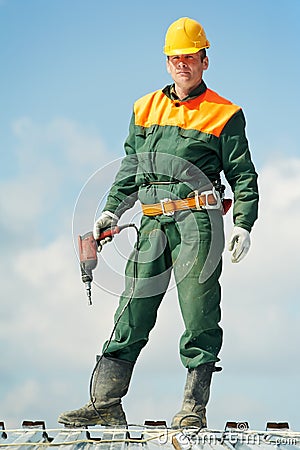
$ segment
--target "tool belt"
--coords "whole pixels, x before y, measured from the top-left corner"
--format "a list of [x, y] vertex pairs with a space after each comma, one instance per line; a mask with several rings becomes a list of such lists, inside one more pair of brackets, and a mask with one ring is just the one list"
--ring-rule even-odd
[[174, 200], [168, 198], [162, 199], [159, 203], [151, 204], [142, 204], [142, 210], [144, 215], [149, 216], [155, 216], [159, 215], [172, 216], [177, 211], [187, 210], [192, 209], [200, 210], [205, 209], [218, 209], [222, 210], [222, 204], [221, 197], [218, 191], [214, 187], [210, 190], [199, 193], [198, 191], [194, 191], [191, 196], [184, 199], [180, 199]]

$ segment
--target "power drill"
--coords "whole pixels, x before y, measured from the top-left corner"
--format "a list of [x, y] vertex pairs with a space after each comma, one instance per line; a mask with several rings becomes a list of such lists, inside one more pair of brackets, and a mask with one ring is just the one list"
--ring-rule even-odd
[[100, 241], [106, 237], [111, 237], [115, 235], [120, 233], [124, 229], [130, 227], [136, 227], [135, 224], [125, 224], [120, 226], [116, 226], [112, 228], [107, 229], [102, 232], [97, 240], [94, 239], [92, 231], [81, 236], [80, 234], [78, 237], [79, 259], [80, 260], [81, 276], [82, 280], [85, 284], [86, 291], [89, 305], [92, 305], [91, 296], [91, 285], [93, 278], [92, 271], [96, 268], [98, 261], [97, 252], [99, 245]]

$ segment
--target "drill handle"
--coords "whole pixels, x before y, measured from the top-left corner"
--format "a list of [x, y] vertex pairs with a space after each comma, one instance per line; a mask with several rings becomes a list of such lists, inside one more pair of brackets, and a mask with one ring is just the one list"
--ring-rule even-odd
[[100, 241], [105, 238], [108, 237], [112, 237], [116, 234], [119, 234], [123, 229], [134, 226], [134, 224], [125, 224], [123, 225], [117, 226], [110, 228], [107, 229], [102, 232], [97, 240], [98, 246], [100, 242]]
[[111, 237], [120, 232], [120, 227], [118, 226], [114, 226], [116, 227], [106, 229], [102, 232], [97, 240], [97, 244], [98, 243], [102, 240], [108, 237]]

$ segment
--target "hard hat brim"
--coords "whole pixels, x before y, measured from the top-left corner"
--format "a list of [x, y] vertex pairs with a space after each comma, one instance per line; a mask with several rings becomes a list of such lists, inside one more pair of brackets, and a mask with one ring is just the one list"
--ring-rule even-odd
[[176, 49], [169, 50], [164, 47], [164, 54], [166, 54], [168, 56], [174, 56], [186, 54], [194, 54], [200, 51], [200, 50], [209, 48], [210, 46], [209, 42], [204, 46], [200, 48], [192, 47], [188, 48]]

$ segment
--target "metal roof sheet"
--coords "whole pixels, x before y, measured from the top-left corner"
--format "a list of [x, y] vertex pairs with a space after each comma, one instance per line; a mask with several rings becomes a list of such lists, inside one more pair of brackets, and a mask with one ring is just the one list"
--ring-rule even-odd
[[167, 428], [164, 422], [145, 422], [146, 426], [130, 426], [126, 428], [115, 427], [117, 428], [96, 426], [91, 428], [68, 428], [46, 429], [44, 422], [31, 422], [25, 421], [21, 429], [6, 430], [4, 422], [0, 422], [0, 447], [28, 450], [43, 449], [47, 447], [60, 447], [64, 449], [97, 450], [135, 450], [139, 447], [143, 447], [143, 450], [154, 450], [154, 446], [172, 450], [273, 450], [275, 445], [278, 450], [300, 450], [300, 432], [295, 432], [288, 429], [288, 424], [284, 423], [279, 424], [269, 423], [265, 431], [257, 431], [249, 429], [247, 422], [227, 422], [224, 431], [192, 428], [178, 430]]

